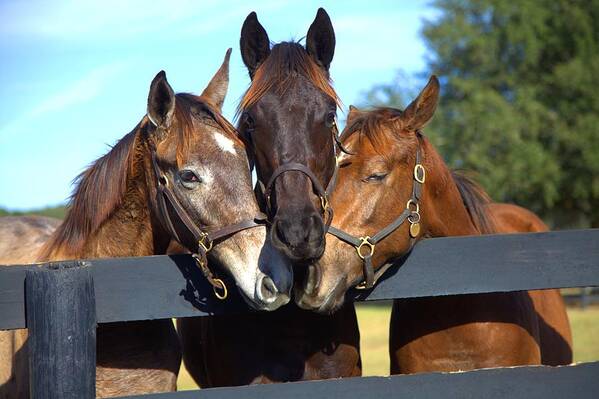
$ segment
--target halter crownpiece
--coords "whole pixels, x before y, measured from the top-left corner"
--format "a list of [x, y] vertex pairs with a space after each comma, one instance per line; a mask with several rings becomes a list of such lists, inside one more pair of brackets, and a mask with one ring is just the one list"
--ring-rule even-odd
[[390, 262], [383, 265], [375, 272], [372, 263], [372, 258], [374, 254], [376, 245], [396, 230], [407, 220], [410, 224], [409, 230], [410, 240], [410, 247], [408, 253], [415, 243], [416, 238], [420, 235], [420, 207], [419, 203], [422, 195], [422, 187], [426, 179], [426, 172], [421, 160], [421, 149], [420, 144], [422, 137], [420, 132], [416, 132], [418, 141], [415, 164], [413, 171], [413, 180], [412, 193], [410, 198], [407, 202], [404, 210], [395, 220], [372, 236], [367, 236], [357, 237], [346, 232], [331, 225], [328, 232], [343, 241], [355, 247], [357, 254], [363, 261], [363, 268], [364, 280], [356, 285], [356, 289], [369, 289], [373, 287], [379, 279], [393, 263]]
[[[173, 193], [168, 177], [159, 168], [155, 151], [152, 150], [152, 162], [157, 184], [157, 201], [161, 222], [170, 234], [172, 238], [192, 251], [192, 256], [206, 279], [212, 286], [216, 297], [221, 300], [227, 299], [228, 291], [224, 281], [216, 277], [208, 266], [207, 254], [212, 250], [214, 243], [225, 239], [240, 231], [265, 225], [266, 215], [260, 212], [252, 219], [247, 219], [235, 224], [228, 225], [219, 229], [200, 228], [192, 219]], [[194, 246], [185, 244], [175, 228], [168, 209], [169, 204], [178, 219], [194, 239]]]

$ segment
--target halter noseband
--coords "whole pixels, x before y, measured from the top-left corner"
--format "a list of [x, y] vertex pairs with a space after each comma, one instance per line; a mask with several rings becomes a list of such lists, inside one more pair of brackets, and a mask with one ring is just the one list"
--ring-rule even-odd
[[330, 225], [328, 232], [343, 241], [355, 247], [357, 254], [363, 261], [363, 268], [364, 280], [355, 286], [358, 289], [370, 289], [375, 285], [378, 280], [393, 263], [389, 262], [383, 265], [375, 272], [372, 263], [372, 257], [374, 253], [376, 245], [396, 230], [407, 220], [410, 224], [409, 232], [410, 236], [410, 247], [408, 253], [415, 243], [415, 239], [420, 235], [420, 208], [419, 204], [422, 194], [422, 186], [425, 182], [426, 178], [426, 172], [424, 167], [421, 162], [421, 150], [420, 146], [421, 138], [421, 133], [417, 131], [418, 146], [416, 152], [416, 156], [415, 165], [413, 171], [413, 180], [412, 193], [410, 198], [407, 202], [404, 210], [395, 220], [372, 236], [365, 236], [357, 237], [335, 227]]
[[212, 285], [216, 298], [223, 300], [229, 295], [225, 283], [214, 275], [208, 266], [207, 256], [215, 242], [221, 241], [240, 231], [265, 225], [266, 215], [259, 213], [252, 219], [247, 219], [235, 224], [228, 225], [219, 229], [200, 228], [192, 219], [173, 193], [169, 179], [160, 169], [158, 164], [155, 150], [152, 150], [152, 162], [157, 184], [157, 200], [160, 217], [162, 223], [172, 237], [181, 244], [189, 248], [191, 247], [184, 244], [175, 228], [168, 209], [169, 204], [181, 223], [187, 230], [197, 244], [197, 249], [192, 251], [192, 255], [206, 279]]
[[[325, 227], [326, 225], [325, 234], [329, 227], [333, 217], [333, 210], [330, 206], [329, 202], [329, 198], [336, 185], [338, 170], [338, 164], [335, 157], [335, 165], [333, 173], [325, 190], [322, 185], [314, 173], [304, 164], [293, 162], [285, 163], [276, 168], [265, 186], [259, 179], [257, 185], [265, 202], [266, 211], [272, 214], [271, 195], [277, 179], [284, 173], [292, 171], [300, 172], [308, 177], [315, 193], [318, 197], [320, 201], [321, 209], [326, 218]], [[333, 146], [340, 146], [337, 137], [338, 132], [336, 120], [332, 126]]]

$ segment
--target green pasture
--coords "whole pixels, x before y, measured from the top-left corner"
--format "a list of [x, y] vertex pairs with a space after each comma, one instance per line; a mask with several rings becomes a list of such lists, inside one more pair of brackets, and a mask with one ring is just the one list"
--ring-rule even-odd
[[[381, 375], [388, 375], [389, 363], [387, 351], [388, 335], [388, 328], [390, 313], [390, 303], [373, 303], [371, 304], [357, 304], [357, 310], [361, 335], [363, 370], [364, 376]], [[574, 362], [582, 362], [599, 360], [599, 307], [592, 307], [585, 310], [577, 308], [569, 308], [568, 312], [574, 336]], [[178, 390], [197, 389], [196, 385], [183, 367], [179, 375]]]

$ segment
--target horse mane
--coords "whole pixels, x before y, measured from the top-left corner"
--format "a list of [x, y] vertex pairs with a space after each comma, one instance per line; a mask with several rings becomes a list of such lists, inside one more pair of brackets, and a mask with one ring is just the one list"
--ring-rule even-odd
[[297, 42], [282, 42], [273, 46], [269, 55], [257, 69], [250, 86], [244, 95], [238, 107], [237, 113], [247, 109], [258, 102], [269, 90], [274, 89], [278, 95], [283, 95], [293, 83], [295, 78], [299, 76], [306, 78], [317, 88], [333, 100], [339, 107], [340, 101], [332, 86], [328, 74], [321, 68], [312, 59], [303, 46]]
[[136, 128], [121, 139], [103, 156], [98, 159], [88, 168], [76, 177], [73, 182], [75, 188], [69, 199], [68, 211], [65, 219], [41, 250], [40, 254], [41, 260], [48, 260], [52, 254], [60, 247], [70, 253], [76, 253], [81, 250], [86, 240], [112, 213], [121, 203], [127, 188], [127, 179], [132, 159], [131, 155], [141, 123]]
[[[400, 118], [402, 111], [396, 108], [384, 107], [379, 107], [369, 111], [353, 111], [359, 113], [352, 120], [350, 124], [346, 127], [341, 138], [342, 142], [358, 132], [359, 132], [367, 137], [373, 144], [374, 148], [388, 148], [387, 144], [392, 140], [402, 139], [398, 133], [404, 130]], [[450, 175], [458, 190], [463, 203], [474, 226], [479, 230], [481, 234], [490, 234], [496, 232], [493, 219], [486, 209], [486, 205], [490, 203], [491, 199], [481, 186], [468, 176], [464, 171], [454, 170], [450, 170]], [[394, 129], [385, 128], [384, 124], [389, 124], [390, 119], [396, 125]]]
[[464, 205], [467, 210], [471, 220], [481, 234], [491, 234], [496, 232], [494, 221], [486, 206], [492, 202], [489, 196], [480, 185], [467, 175], [465, 171], [459, 170], [451, 170], [451, 176], [458, 189]]
[[[87, 239], [119, 208], [127, 194], [129, 180], [133, 177], [135, 163], [139, 161], [139, 155], [143, 150], [138, 139], [140, 135], [147, 134], [150, 124], [146, 116], [134, 129], [118, 141], [106, 154], [99, 158], [73, 180], [74, 190], [69, 199], [68, 212], [63, 222], [40, 251], [40, 260], [47, 260], [59, 248], [70, 254], [81, 252]], [[175, 114], [180, 126], [179, 133], [176, 139], [177, 151], [177, 162], [181, 163], [193, 144], [192, 138], [194, 134], [192, 116], [192, 107], [196, 107], [202, 115], [212, 120], [233, 138], [240, 141], [235, 129], [210, 103], [201, 97], [186, 93], [178, 93], [175, 99]]]

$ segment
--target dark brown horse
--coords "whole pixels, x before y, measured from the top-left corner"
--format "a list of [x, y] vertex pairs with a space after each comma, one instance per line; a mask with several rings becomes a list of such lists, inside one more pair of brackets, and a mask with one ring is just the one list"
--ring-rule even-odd
[[[420, 130], [432, 117], [437, 104], [439, 85], [434, 76], [418, 98], [403, 111], [386, 108], [367, 112], [351, 111], [341, 142], [353, 154], [340, 157], [339, 185], [330, 201], [336, 212], [333, 225], [341, 231], [327, 237], [327, 247], [324, 255], [316, 264], [318, 280], [311, 285], [298, 290], [296, 301], [301, 307], [330, 313], [343, 304], [346, 291], [364, 280], [366, 260], [370, 261], [376, 273], [383, 264], [406, 253], [417, 240], [428, 237], [458, 236], [513, 231], [506, 227], [505, 205], [487, 205], [488, 199], [481, 189], [464, 177], [451, 172]], [[571, 361], [571, 340], [564, 305], [556, 290], [502, 293], [402, 300], [394, 301], [390, 335], [391, 371], [397, 373], [464, 370], [485, 367], [531, 364], [565, 364]], [[354, 246], [350, 243], [353, 237], [367, 237]], [[492, 212], [497, 214], [497, 226], [493, 222]], [[356, 252], [357, 247], [364, 261]]]
[[[261, 184], [256, 191], [272, 221], [271, 233], [272, 241], [296, 262], [295, 275], [300, 280], [306, 278], [305, 261], [320, 256], [323, 249], [323, 237], [327, 213], [325, 189], [335, 170], [335, 143], [336, 135], [335, 116], [337, 97], [329, 82], [328, 69], [333, 57], [335, 39], [331, 22], [324, 9], [320, 9], [308, 31], [305, 48], [296, 42], [283, 42], [270, 47], [269, 38], [253, 12], [248, 16], [242, 28], [240, 45], [243, 59], [253, 80], [241, 103], [239, 129], [249, 142]], [[317, 379], [359, 375], [361, 371], [358, 327], [354, 307], [350, 304], [331, 317], [320, 315], [289, 306], [267, 314], [247, 314], [241, 318], [221, 317], [186, 319], [186, 323], [201, 332], [202, 342], [193, 334], [182, 334], [185, 364], [193, 377], [203, 387]]]
[[308, 31], [306, 39], [306, 47], [294, 42], [281, 42], [270, 48], [270, 42], [266, 32], [258, 21], [255, 13], [249, 14], [242, 28], [240, 46], [243, 60], [248, 69], [252, 83], [239, 105], [240, 116], [239, 131], [248, 139], [255, 163], [259, 186], [259, 195], [272, 220], [271, 234], [273, 243], [292, 259], [302, 261], [320, 256], [324, 249], [325, 223], [323, 219], [323, 196], [316, 188], [328, 186], [335, 169], [335, 121], [338, 99], [329, 81], [329, 67], [334, 54], [335, 38], [331, 22], [324, 9], [319, 9], [315, 20]]
[[[201, 96], [174, 93], [162, 72], [156, 76], [150, 87], [147, 115], [136, 127], [80, 176], [66, 218], [42, 249], [36, 260], [41, 261], [68, 259], [151, 255], [165, 253], [172, 239], [176, 238], [192, 252], [198, 251], [197, 241], [191, 242], [192, 228], [208, 232], [246, 220], [252, 220], [260, 212], [253, 193], [245, 146], [233, 127], [221, 116], [220, 111], [227, 90], [229, 50], [222, 65]], [[170, 320], [103, 324], [97, 330], [97, 396], [106, 397], [175, 390], [181, 357], [177, 335]], [[288, 301], [291, 279], [281, 293], [264, 272], [264, 263], [275, 266], [273, 272], [290, 269], [286, 260], [269, 245], [264, 246], [267, 236], [264, 225], [229, 234], [214, 244], [208, 259], [218, 262], [236, 281], [242, 296], [257, 309], [272, 309]], [[14, 375], [2, 392], [14, 399], [17, 391], [26, 394], [27, 379], [20, 375]], [[15, 353], [13, 358], [3, 358], [1, 362], [15, 370], [21, 369], [11, 359], [27, 360], [23, 354]], [[23, 331], [11, 332], [23, 336]]]

